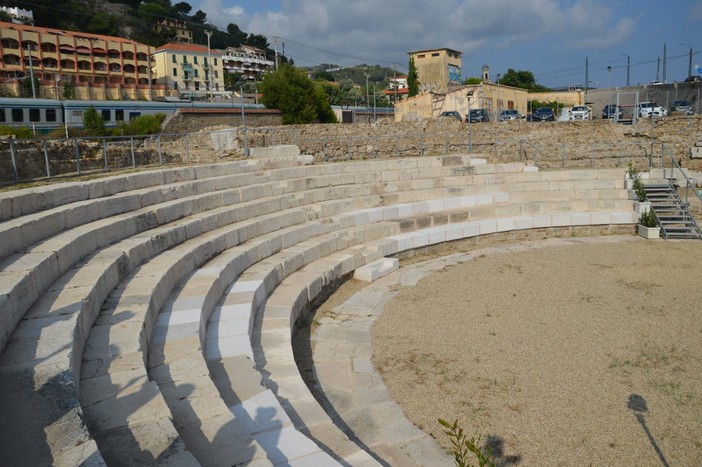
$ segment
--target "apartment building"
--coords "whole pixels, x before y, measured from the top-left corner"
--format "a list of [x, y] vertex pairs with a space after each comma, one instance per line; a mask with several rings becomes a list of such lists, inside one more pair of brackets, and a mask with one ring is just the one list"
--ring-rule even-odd
[[239, 47], [229, 47], [225, 49], [222, 58], [226, 72], [240, 74], [246, 80], [258, 79], [264, 74], [274, 71], [275, 67], [275, 62], [267, 59], [265, 51], [255, 47], [247, 45], [243, 45]]
[[420, 92], [427, 92], [444, 93], [448, 91], [451, 86], [460, 85], [462, 60], [462, 52], [447, 48], [434, 49], [409, 52], [409, 56], [413, 58], [418, 73], [418, 77], [420, 84]]
[[154, 26], [154, 31], [159, 32], [166, 30], [170, 30], [174, 32], [174, 36], [171, 40], [179, 42], [193, 43], [193, 32], [187, 27], [187, 23], [176, 19], [166, 18]]
[[20, 83], [25, 78], [33, 76], [40, 85], [34, 91], [35, 97], [58, 99], [66, 98], [103, 100], [110, 99], [151, 99], [169, 94], [167, 87], [153, 83], [150, 63], [151, 47], [128, 39], [10, 23], [0, 22], [0, 82], [4, 93], [17, 96], [22, 95], [23, 89]]
[[204, 97], [210, 95], [230, 95], [224, 89], [223, 67], [222, 52], [196, 44], [182, 43], [171, 43], [158, 47], [152, 55], [153, 69], [153, 74], [158, 84], [176, 90], [181, 96], [191, 98]]

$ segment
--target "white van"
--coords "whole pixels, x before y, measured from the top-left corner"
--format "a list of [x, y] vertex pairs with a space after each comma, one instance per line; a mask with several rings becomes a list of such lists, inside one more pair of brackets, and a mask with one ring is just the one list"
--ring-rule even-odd
[[648, 117], [652, 114], [655, 116], [667, 116], [667, 110], [660, 106], [654, 101], [650, 102], [642, 102], [638, 103], [636, 108], [637, 114], [639, 118], [644, 118]]

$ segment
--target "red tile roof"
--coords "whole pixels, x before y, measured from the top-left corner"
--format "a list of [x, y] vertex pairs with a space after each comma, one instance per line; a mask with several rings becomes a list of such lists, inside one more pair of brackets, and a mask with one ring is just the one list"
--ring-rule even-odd
[[[194, 52], [201, 53], [208, 53], [208, 48], [205, 46], [194, 44], [188, 43], [179, 42], [175, 43], [170, 43], [160, 46], [156, 50], [157, 52], [162, 50], [167, 51]], [[216, 54], [220, 53], [213, 49], [209, 49], [211, 53], [215, 53]]]

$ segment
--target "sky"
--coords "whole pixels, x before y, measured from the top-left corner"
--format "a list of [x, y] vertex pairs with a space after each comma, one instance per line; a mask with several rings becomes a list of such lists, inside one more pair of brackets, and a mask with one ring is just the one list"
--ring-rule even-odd
[[626, 85], [628, 55], [630, 59], [630, 84], [645, 84], [657, 79], [671, 82], [684, 80], [688, 75], [689, 51], [693, 49], [693, 75], [697, 64], [702, 68], [702, 1], [685, 0], [382, 0], [190, 0], [194, 11], [202, 9], [210, 22], [224, 30], [229, 23], [235, 23], [245, 32], [267, 36], [271, 47], [293, 59], [297, 66], [314, 66], [324, 63], [348, 66], [363, 64], [395, 67], [399, 73], [407, 72], [408, 52], [436, 48], [451, 48], [462, 52], [462, 77], [480, 77], [482, 65], [489, 65], [491, 78], [510, 69], [531, 71], [539, 84], [549, 87], [584, 86], [587, 57], [589, 87], [617, 87]]

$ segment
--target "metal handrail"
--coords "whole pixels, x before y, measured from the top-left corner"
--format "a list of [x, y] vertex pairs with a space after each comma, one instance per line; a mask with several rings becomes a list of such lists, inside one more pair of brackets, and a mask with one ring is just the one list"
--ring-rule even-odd
[[[686, 181], [685, 200], [685, 206], [689, 208], [689, 192], [690, 186], [694, 186], [694, 184], [684, 171], [667, 146], [663, 143], [661, 143], [661, 151], [660, 164], [663, 171], [663, 177], [672, 181], [675, 177], [674, 172], [676, 168]], [[670, 177], [666, 177], [665, 158], [667, 154], [671, 161], [670, 170]], [[693, 192], [702, 203], [702, 196], [695, 189]]]

